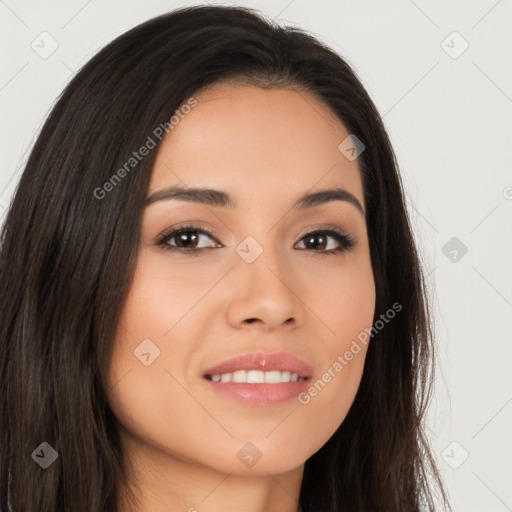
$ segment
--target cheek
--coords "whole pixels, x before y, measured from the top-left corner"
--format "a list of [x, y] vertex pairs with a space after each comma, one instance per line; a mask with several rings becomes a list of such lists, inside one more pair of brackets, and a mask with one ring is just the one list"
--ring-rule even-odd
[[329, 337], [325, 337], [323, 343], [323, 364], [305, 392], [298, 396], [298, 403], [307, 410], [307, 417], [314, 418], [315, 424], [319, 426], [324, 443], [336, 431], [347, 415], [357, 393], [362, 377], [368, 345], [370, 339], [365, 329], [370, 332], [373, 316], [373, 308], [369, 308], [361, 297], [361, 301], [353, 302], [352, 316], [349, 310], [342, 307], [338, 309], [338, 318], [331, 317], [331, 325], [336, 334]]
[[315, 277], [308, 295], [308, 302], [323, 322], [328, 331], [324, 338], [333, 342], [329, 345], [341, 351], [350, 340], [372, 324], [375, 308], [376, 290], [370, 258], [367, 250], [358, 250], [334, 265], [318, 265], [309, 273]]
[[326, 334], [321, 339], [323, 356], [322, 360], [323, 364], [319, 373], [304, 394], [298, 398], [303, 407], [310, 410], [308, 416], [315, 418], [329, 436], [335, 432], [349, 411], [357, 392], [362, 376], [374, 315], [376, 294], [373, 274], [369, 257], [362, 257], [351, 259], [349, 264], [341, 265], [337, 271], [316, 272], [315, 277], [316, 292], [310, 294], [308, 304], [314, 312], [318, 311]]
[[139, 376], [150, 383], [168, 364], [170, 355], [179, 360], [182, 344], [173, 342], [174, 327], [184, 318], [197, 298], [198, 292], [193, 285], [189, 286], [179, 272], [179, 268], [174, 267], [172, 279], [169, 270], [162, 269], [162, 265], [150, 259], [141, 251], [131, 287], [119, 321], [112, 358], [111, 371], [111, 385], [121, 378], [128, 372], [133, 376]]
[[121, 322], [130, 335], [139, 334], [147, 337], [151, 332], [157, 337], [170, 337], [169, 331], [188, 314], [208, 288], [213, 285], [218, 278], [206, 265], [192, 265], [190, 261], [177, 262], [164, 253], [160, 254], [151, 254], [142, 250], [140, 254], [135, 274]]
[[200, 338], [194, 336], [198, 327], [197, 320], [191, 320], [198, 309], [198, 301], [215, 282], [218, 276], [209, 269], [199, 270], [197, 265], [169, 263], [164, 255], [148, 255], [142, 249], [137, 265], [132, 284], [120, 318], [112, 361], [112, 380], [121, 378], [126, 372], [144, 365], [139, 356], [150, 353], [146, 358], [152, 361], [150, 368], [160, 367], [160, 370], [179, 367], [190, 353], [194, 351], [200, 343]]
[[225, 432], [214, 423], [205, 432], [205, 411], [194, 398], [196, 389], [189, 390], [187, 368], [194, 353], [198, 350], [201, 343], [201, 332], [198, 301], [218, 279], [218, 275], [205, 265], [192, 265], [187, 262], [171, 263], [165, 255], [149, 254], [141, 250], [132, 284], [121, 315], [114, 345], [109, 375], [108, 402], [116, 417], [127, 431], [155, 446], [184, 460], [197, 460], [201, 453], [207, 454], [205, 446], [199, 447], [201, 438], [214, 447], [219, 445]]

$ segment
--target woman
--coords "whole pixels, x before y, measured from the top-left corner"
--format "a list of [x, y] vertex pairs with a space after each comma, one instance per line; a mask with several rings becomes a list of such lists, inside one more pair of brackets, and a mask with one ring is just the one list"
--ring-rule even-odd
[[433, 343], [421, 269], [406, 211], [395, 157], [378, 112], [354, 72], [340, 57], [302, 30], [279, 27], [247, 8], [199, 6], [175, 11], [137, 26], [111, 43], [82, 68], [63, 93], [41, 131], [16, 191], [3, 228], [0, 260], [1, 306], [1, 509], [16, 511], [285, 511], [419, 511], [422, 504], [433, 511], [436, 491], [449, 506], [422, 427], [432, 380]]

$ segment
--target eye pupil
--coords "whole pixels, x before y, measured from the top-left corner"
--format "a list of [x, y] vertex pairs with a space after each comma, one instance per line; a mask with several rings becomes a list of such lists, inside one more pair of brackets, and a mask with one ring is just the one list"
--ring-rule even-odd
[[313, 235], [308, 238], [308, 244], [309, 244], [314, 248], [316, 249], [317, 248], [321, 245], [323, 249], [323, 246], [326, 244], [318, 243], [319, 242], [315, 243], [314, 240], [317, 239], [323, 239], [324, 243], [325, 241], [325, 237], [321, 235]]
[[[189, 231], [181, 233], [177, 236], [177, 246], [180, 247], [187, 247], [187, 242], [193, 241], [197, 242], [198, 236], [193, 233], [195, 232]], [[183, 246], [182, 244], [184, 241], [185, 245]]]

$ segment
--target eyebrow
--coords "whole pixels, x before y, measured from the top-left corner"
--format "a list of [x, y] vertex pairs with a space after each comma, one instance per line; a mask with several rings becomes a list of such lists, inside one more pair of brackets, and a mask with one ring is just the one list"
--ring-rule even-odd
[[[147, 198], [145, 203], [146, 207], [160, 201], [176, 199], [208, 205], [207, 206], [237, 208], [237, 203], [235, 199], [227, 193], [223, 191], [212, 189], [192, 187], [185, 187], [177, 185], [157, 191]], [[345, 189], [339, 188], [332, 188], [311, 193], [307, 193], [300, 197], [293, 206], [293, 208], [304, 209], [315, 207], [333, 201], [344, 201], [349, 203], [356, 207], [364, 217], [365, 212], [359, 200], [351, 193]]]

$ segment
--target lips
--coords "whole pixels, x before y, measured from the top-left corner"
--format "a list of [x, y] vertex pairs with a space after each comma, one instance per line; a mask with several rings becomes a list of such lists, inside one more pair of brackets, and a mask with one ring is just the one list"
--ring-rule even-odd
[[215, 366], [211, 367], [204, 371], [202, 376], [205, 378], [215, 375], [220, 375], [241, 370], [277, 371], [295, 373], [302, 378], [308, 378], [313, 376], [313, 368], [307, 363], [288, 353], [281, 352], [279, 353], [250, 353], [226, 360]]

